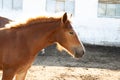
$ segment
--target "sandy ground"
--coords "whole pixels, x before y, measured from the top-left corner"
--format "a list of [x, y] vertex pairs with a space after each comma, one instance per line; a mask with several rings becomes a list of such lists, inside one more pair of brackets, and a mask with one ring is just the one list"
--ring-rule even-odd
[[[88, 44], [86, 47], [86, 54], [79, 60], [77, 60], [68, 55], [66, 52], [58, 52], [55, 48], [55, 46], [51, 46], [47, 48], [46, 49], [46, 53], [44, 54], [39, 54], [39, 55], [36, 59], [32, 66], [29, 70], [27, 75], [26, 80], [120, 80], [120, 48], [110, 47], [91, 46], [89, 46]], [[2, 73], [0, 71], [0, 79]]]

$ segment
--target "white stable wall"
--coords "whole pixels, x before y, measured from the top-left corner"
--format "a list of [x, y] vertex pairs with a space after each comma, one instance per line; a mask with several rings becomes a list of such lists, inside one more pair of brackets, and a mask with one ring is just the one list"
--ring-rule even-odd
[[82, 41], [86, 43], [98, 45], [114, 46], [120, 46], [120, 19], [110, 18], [101, 18], [97, 16], [98, 0], [76, 0], [75, 12], [74, 21], [73, 19], [74, 23], [74, 24], [79, 35]]
[[[75, 29], [78, 34], [79, 38], [85, 43], [97, 45], [114, 46], [119, 46], [120, 48], [120, 19], [118, 18], [101, 18], [97, 16], [98, 4], [98, 0], [75, 0], [75, 12], [73, 16], [73, 25]], [[16, 20], [22, 18], [29, 16], [40, 15], [46, 14], [46, 0], [24, 0], [23, 3], [23, 10], [19, 11], [1, 11], [0, 9], [0, 15], [3, 16]]]

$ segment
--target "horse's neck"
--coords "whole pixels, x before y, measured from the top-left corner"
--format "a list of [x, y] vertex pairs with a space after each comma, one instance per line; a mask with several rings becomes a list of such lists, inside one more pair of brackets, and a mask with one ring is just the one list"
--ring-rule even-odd
[[54, 42], [54, 41], [50, 39], [52, 39], [52, 35], [51, 35], [55, 30], [56, 26], [57, 28], [58, 23], [54, 24], [55, 23], [46, 23], [48, 24], [44, 23], [46, 24], [36, 24], [33, 26], [30, 27], [32, 28], [28, 28], [27, 32], [28, 44], [30, 47], [30, 49], [32, 53], [36, 53], [40, 50], [50, 45], [52, 42], [48, 41], [50, 40]]

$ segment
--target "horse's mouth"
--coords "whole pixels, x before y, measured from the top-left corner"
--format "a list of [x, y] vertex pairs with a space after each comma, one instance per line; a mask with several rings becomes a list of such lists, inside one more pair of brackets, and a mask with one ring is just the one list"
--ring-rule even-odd
[[84, 54], [85, 52], [85, 51], [79, 48], [75, 48], [73, 49], [74, 51], [74, 56], [73, 57], [77, 59], [81, 58]]

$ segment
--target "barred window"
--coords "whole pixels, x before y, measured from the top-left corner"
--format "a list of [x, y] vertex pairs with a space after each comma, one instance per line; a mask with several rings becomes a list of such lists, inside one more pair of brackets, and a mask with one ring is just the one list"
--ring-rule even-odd
[[120, 0], [99, 0], [98, 7], [98, 16], [103, 17], [109, 17], [120, 18]]
[[8, 10], [21, 10], [22, 9], [23, 1], [24, 0], [0, 0], [0, 9], [5, 10], [3, 9]]
[[62, 11], [67, 12], [73, 14], [74, 14], [75, 2], [74, 0], [46, 0], [46, 11], [52, 13], [61, 12]]

